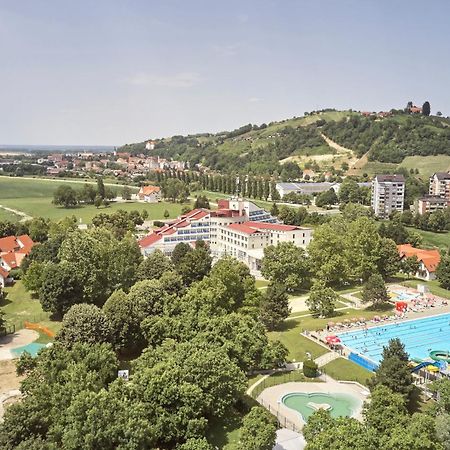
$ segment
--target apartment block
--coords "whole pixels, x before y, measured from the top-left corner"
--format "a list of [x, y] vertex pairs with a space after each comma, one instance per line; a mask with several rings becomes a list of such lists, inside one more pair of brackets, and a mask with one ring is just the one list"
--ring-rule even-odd
[[404, 206], [405, 184], [405, 178], [401, 175], [376, 175], [372, 183], [372, 200], [371, 205], [377, 217], [387, 219], [394, 211], [402, 211]]

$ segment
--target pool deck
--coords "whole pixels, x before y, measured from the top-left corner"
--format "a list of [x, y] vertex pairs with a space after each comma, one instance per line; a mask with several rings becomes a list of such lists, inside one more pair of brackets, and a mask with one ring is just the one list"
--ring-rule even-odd
[[14, 356], [10, 350], [15, 348], [24, 346], [29, 344], [33, 342], [39, 338], [39, 333], [33, 330], [26, 329], [22, 329], [14, 333], [1, 338], [0, 339], [0, 360], [10, 360], [14, 358]]
[[280, 416], [284, 417], [293, 423], [301, 430], [305, 424], [301, 414], [289, 408], [283, 404], [281, 400], [285, 395], [293, 393], [316, 393], [331, 394], [336, 393], [345, 394], [349, 394], [361, 401], [361, 405], [352, 417], [362, 421], [362, 407], [363, 403], [368, 397], [369, 391], [360, 384], [348, 382], [339, 382], [328, 376], [320, 376], [322, 382], [315, 383], [313, 382], [291, 382], [273, 386], [267, 388], [258, 396], [257, 401], [277, 417]]

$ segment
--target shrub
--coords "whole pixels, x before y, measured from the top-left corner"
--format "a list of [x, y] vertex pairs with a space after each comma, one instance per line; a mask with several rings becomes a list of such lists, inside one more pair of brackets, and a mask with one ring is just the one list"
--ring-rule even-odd
[[306, 377], [310, 378], [314, 378], [318, 376], [318, 366], [313, 359], [306, 359], [303, 363], [303, 373]]

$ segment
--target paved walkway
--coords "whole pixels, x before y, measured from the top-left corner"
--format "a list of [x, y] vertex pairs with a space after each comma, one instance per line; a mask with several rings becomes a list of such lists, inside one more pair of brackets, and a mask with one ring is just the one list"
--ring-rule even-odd
[[303, 450], [306, 446], [306, 442], [303, 435], [287, 429], [283, 428], [278, 430], [277, 431], [276, 445], [273, 448], [273, 450]]
[[336, 352], [329, 352], [323, 355], [322, 355], [315, 359], [315, 361], [318, 366], [318, 367], [322, 367], [334, 360], [339, 358], [341, 356]]

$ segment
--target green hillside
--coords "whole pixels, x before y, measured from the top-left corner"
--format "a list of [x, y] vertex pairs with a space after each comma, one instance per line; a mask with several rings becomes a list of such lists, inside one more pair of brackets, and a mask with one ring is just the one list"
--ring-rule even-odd
[[[214, 134], [201, 134], [185, 136], [175, 136], [156, 140], [156, 147], [150, 152], [163, 157], [187, 161], [192, 165], [201, 164], [215, 170], [226, 172], [238, 172], [264, 174], [280, 173], [283, 164], [289, 161], [297, 163], [302, 167], [313, 167], [317, 170], [341, 169], [344, 163], [354, 169], [354, 173], [374, 172], [379, 167], [394, 171], [399, 165], [407, 169], [418, 167], [426, 177], [435, 170], [447, 170], [450, 164], [450, 120], [439, 117], [408, 114], [400, 110], [392, 110], [392, 115], [385, 117], [374, 115], [367, 118], [358, 112], [348, 111], [322, 110], [290, 119], [258, 125], [247, 124], [233, 131], [225, 131]], [[135, 153], [147, 153], [144, 142], [122, 146], [120, 150]]]

